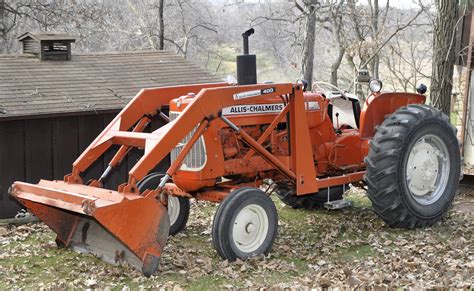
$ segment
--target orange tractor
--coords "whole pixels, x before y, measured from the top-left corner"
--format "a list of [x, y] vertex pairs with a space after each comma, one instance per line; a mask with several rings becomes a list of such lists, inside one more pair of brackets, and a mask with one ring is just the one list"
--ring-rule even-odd
[[[183, 229], [188, 219], [190, 198], [220, 202], [212, 227], [213, 245], [222, 258], [232, 260], [268, 253], [277, 233], [277, 211], [270, 196], [273, 192], [291, 207], [311, 209], [325, 205], [336, 208], [343, 204], [342, 195], [351, 185], [365, 187], [375, 212], [390, 226], [408, 228], [429, 226], [440, 220], [450, 206], [457, 190], [460, 174], [460, 153], [455, 131], [446, 117], [438, 110], [424, 104], [425, 95], [412, 93], [381, 93], [381, 81], [373, 80], [370, 85], [371, 93], [362, 107], [349, 93], [331, 90], [307, 91], [304, 83], [256, 83], [256, 55], [248, 55], [248, 38], [253, 29], [244, 33], [244, 55], [237, 57], [238, 84], [218, 83], [142, 89], [75, 161], [70, 174], [61, 181], [42, 180], [37, 184], [15, 182], [9, 192], [57, 234], [57, 244], [85, 252], [95, 253], [106, 262], [115, 263], [126, 262], [149, 276], [155, 272], [168, 236]], [[113, 190], [103, 188], [104, 182], [133, 147], [143, 149], [143, 155], [129, 172], [129, 179]], [[82, 178], [92, 164], [114, 145], [121, 145], [102, 176], [85, 183]], [[153, 172], [154, 168], [167, 157], [172, 159], [166, 173]], [[149, 123], [158, 117], [167, 120], [166, 125], [150, 131]]]

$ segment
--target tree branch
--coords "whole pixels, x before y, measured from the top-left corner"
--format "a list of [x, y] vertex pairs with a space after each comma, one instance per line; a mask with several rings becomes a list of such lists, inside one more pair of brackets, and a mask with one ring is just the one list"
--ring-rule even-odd
[[411, 19], [404, 25], [399, 27], [384, 41], [368, 59], [360, 66], [362, 68], [368, 65], [379, 53], [384, 46], [396, 35], [401, 31], [409, 27], [424, 10], [424, 8], [421, 8], [415, 16]]

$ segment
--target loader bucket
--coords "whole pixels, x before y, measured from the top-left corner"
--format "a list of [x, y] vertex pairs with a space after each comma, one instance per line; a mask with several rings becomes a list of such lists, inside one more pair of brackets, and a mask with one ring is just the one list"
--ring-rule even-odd
[[125, 194], [110, 190], [77, 184], [71, 184], [61, 181], [52, 181], [42, 180], [37, 184], [15, 182], [12, 186], [10, 193], [57, 234], [56, 243], [60, 246], [71, 247], [74, 251], [93, 253], [106, 262], [114, 264], [126, 263], [140, 271], [146, 276], [152, 275], [157, 269], [161, 253], [166, 243], [170, 225], [167, 210], [160, 201], [154, 198], [132, 194]]

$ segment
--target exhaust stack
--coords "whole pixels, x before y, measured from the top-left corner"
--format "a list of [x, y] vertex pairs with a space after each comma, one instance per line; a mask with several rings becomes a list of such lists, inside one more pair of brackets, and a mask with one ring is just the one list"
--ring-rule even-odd
[[257, 56], [253, 54], [249, 54], [249, 47], [248, 38], [255, 32], [253, 28], [249, 29], [242, 34], [243, 40], [243, 55], [239, 55], [236, 57], [237, 71], [237, 79], [239, 85], [243, 85], [256, 84], [257, 82], [256, 57]]

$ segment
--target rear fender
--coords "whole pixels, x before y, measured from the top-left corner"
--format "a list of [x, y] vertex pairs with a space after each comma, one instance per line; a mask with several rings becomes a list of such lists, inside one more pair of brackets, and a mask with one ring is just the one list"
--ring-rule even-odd
[[388, 93], [374, 94], [369, 96], [366, 101], [360, 117], [360, 139], [369, 139], [373, 137], [375, 133], [375, 127], [382, 123], [387, 115], [391, 114], [399, 108], [411, 104], [417, 104], [424, 103], [426, 98], [424, 95], [414, 93], [396, 92]]

